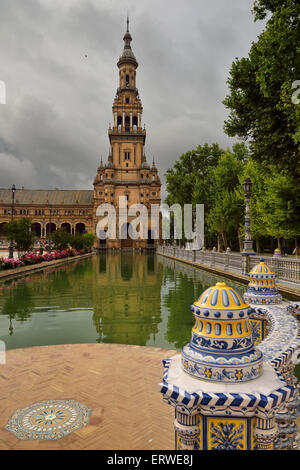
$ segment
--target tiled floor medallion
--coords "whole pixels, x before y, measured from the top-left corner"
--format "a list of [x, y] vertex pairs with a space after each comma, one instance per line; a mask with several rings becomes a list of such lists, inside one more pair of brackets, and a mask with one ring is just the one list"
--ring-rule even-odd
[[74, 400], [47, 400], [41, 402], [35, 403], [25, 408], [16, 410], [6, 425], [5, 428], [15, 434], [18, 438], [23, 440], [48, 439], [59, 439], [88, 424], [91, 411], [88, 407]]

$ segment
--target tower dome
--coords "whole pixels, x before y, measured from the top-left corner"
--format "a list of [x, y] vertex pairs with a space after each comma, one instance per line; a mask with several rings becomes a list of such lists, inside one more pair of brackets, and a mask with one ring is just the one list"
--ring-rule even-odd
[[244, 302], [237, 292], [223, 282], [219, 282], [215, 285], [205, 290], [198, 300], [192, 304], [191, 309], [195, 318], [195, 324], [193, 328], [190, 343], [183, 347], [181, 358], [183, 368], [185, 372], [199, 379], [215, 382], [238, 383], [255, 379], [262, 374], [262, 353], [255, 349], [251, 328], [249, 324], [248, 317], [252, 310], [248, 304]]
[[129, 19], [127, 16], [127, 29], [125, 34], [123, 38], [124, 42], [124, 48], [122, 53], [118, 61], [117, 65], [119, 68], [121, 64], [126, 64], [130, 63], [136, 67], [137, 68], [138, 67], [138, 63], [134, 54], [131, 48], [131, 44], [132, 38], [129, 31]]
[[277, 304], [281, 302], [282, 298], [277, 289], [275, 283], [276, 274], [266, 265], [263, 258], [261, 258], [259, 263], [251, 270], [249, 274], [250, 280], [247, 291], [244, 295], [244, 299], [248, 302], [254, 304]]

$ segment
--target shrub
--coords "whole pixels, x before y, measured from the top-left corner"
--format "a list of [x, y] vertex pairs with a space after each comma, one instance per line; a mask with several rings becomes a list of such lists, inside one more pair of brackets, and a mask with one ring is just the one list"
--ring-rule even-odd
[[40, 263], [69, 257], [73, 257], [79, 255], [83, 253], [83, 250], [77, 250], [73, 248], [69, 248], [65, 250], [44, 253], [44, 254], [29, 252], [22, 255], [16, 259], [3, 258], [5, 257], [0, 258], [0, 270], [13, 269], [21, 266], [32, 265]]

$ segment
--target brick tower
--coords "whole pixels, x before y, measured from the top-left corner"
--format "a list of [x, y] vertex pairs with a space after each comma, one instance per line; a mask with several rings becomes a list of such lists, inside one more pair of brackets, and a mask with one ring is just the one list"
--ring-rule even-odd
[[[95, 214], [98, 206], [105, 203], [112, 204], [116, 211], [116, 238], [107, 237], [103, 240], [97, 240], [97, 247], [116, 248], [154, 248], [158, 240], [154, 238], [150, 223], [150, 210], [152, 204], [160, 205], [160, 192], [161, 184], [154, 161], [151, 166], [147, 162], [145, 151], [146, 130], [142, 126], [142, 119], [143, 107], [136, 84], [136, 72], [138, 63], [131, 48], [132, 38], [129, 31], [129, 21], [127, 17], [127, 30], [124, 36], [124, 49], [117, 63], [119, 70], [119, 86], [112, 106], [113, 116], [113, 127], [109, 127], [108, 134], [110, 142], [110, 150], [106, 164], [101, 160], [94, 183], [94, 221], [95, 227], [101, 218]], [[130, 224], [136, 217], [128, 216], [128, 221], [122, 224], [119, 218], [120, 196], [128, 207], [138, 204], [143, 204], [148, 210], [148, 226], [142, 230], [139, 226], [135, 229], [142, 233], [138, 239], [131, 239], [130, 234]], [[160, 226], [155, 230], [160, 232]]]

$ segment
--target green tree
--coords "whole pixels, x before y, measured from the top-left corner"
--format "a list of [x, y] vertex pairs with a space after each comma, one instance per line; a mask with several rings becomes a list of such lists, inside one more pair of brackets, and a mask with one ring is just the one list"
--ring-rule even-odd
[[55, 250], [59, 250], [59, 251], [67, 249], [70, 243], [71, 239], [71, 234], [67, 232], [68, 231], [64, 228], [59, 228], [52, 233], [50, 237], [52, 243]]
[[166, 187], [168, 194], [165, 202], [170, 205], [177, 203], [182, 205], [197, 201], [201, 203], [205, 203], [206, 195], [207, 194], [205, 189], [202, 185], [198, 185], [196, 190], [195, 185], [200, 179], [204, 181], [210, 168], [216, 165], [224, 150], [216, 143], [209, 145], [206, 142], [203, 146], [199, 145], [196, 149], [187, 152], [181, 155], [172, 168], [167, 170], [166, 175]]
[[224, 125], [225, 132], [230, 136], [236, 136], [249, 141], [250, 154], [254, 159], [267, 165], [274, 164], [281, 169], [288, 169], [298, 182], [300, 177], [300, 148], [299, 144], [300, 112], [299, 105], [294, 104], [292, 98], [294, 92], [293, 83], [300, 78], [300, 62], [299, 58], [300, 44], [300, 4], [298, 0], [257, 0], [254, 5], [255, 20], [263, 19], [268, 16], [265, 29], [252, 45], [247, 58], [236, 59], [232, 65], [228, 81], [229, 92], [224, 101], [225, 106], [231, 111]]
[[[205, 244], [215, 243], [216, 236], [219, 249], [225, 248], [230, 244], [235, 244], [236, 233], [241, 246], [241, 223], [243, 216], [243, 202], [241, 194], [242, 188], [236, 189], [239, 185], [239, 176], [245, 163], [248, 159], [249, 152], [245, 142], [233, 144], [232, 150], [221, 149], [218, 144], [198, 146], [196, 150], [185, 152], [176, 162], [173, 168], [166, 173], [168, 195], [166, 200], [169, 204], [178, 203], [182, 205], [187, 203], [198, 204], [204, 204], [205, 210], [205, 233], [206, 237]], [[172, 226], [172, 218], [170, 222]]]
[[91, 233], [85, 233], [82, 235], [83, 241], [83, 245], [85, 250], [91, 250], [93, 246], [95, 238], [95, 235]]
[[299, 198], [297, 198], [297, 193], [299, 189], [295, 187], [293, 177], [286, 171], [278, 172], [275, 167], [265, 176], [264, 183], [265, 181], [264, 197], [260, 198], [257, 204], [258, 210], [262, 215], [262, 220], [264, 225], [264, 229], [267, 234], [277, 239], [278, 247], [281, 248], [281, 243], [280, 238], [289, 239], [297, 236], [300, 232], [300, 223], [299, 219], [300, 209]]
[[4, 228], [6, 235], [9, 240], [14, 242], [18, 252], [24, 252], [28, 251], [32, 248], [34, 243], [35, 235], [31, 230], [31, 222], [28, 218], [23, 218], [18, 220], [14, 220], [6, 224]]
[[218, 247], [218, 251], [220, 251], [228, 246], [228, 235], [234, 232], [236, 234], [234, 238], [238, 238], [240, 249], [241, 247], [241, 226], [243, 218], [244, 204], [239, 178], [243, 170], [243, 165], [242, 159], [230, 151], [226, 151], [220, 158], [216, 167], [211, 170], [214, 198], [213, 196], [212, 203], [207, 218], [208, 227], [211, 233], [217, 233]]
[[92, 233], [88, 233], [82, 234], [77, 233], [77, 234], [72, 235], [70, 239], [70, 244], [73, 248], [77, 250], [81, 250], [90, 251], [93, 245], [95, 237]]
[[250, 200], [251, 235], [256, 241], [256, 251], [260, 252], [260, 239], [267, 236], [276, 238], [280, 249], [280, 238], [289, 239], [296, 237], [300, 231], [300, 222], [299, 218], [300, 208], [300, 202], [297, 194], [298, 190], [293, 177], [287, 170], [278, 171], [277, 167], [271, 165], [267, 168], [253, 159], [249, 159], [240, 178], [241, 185], [245, 177], [250, 177], [252, 184], [252, 192]]
[[77, 250], [82, 250], [83, 248], [84, 242], [82, 238], [82, 235], [78, 233], [72, 235], [70, 239], [70, 243], [71, 247]]
[[214, 202], [214, 204], [207, 217], [207, 221], [209, 230], [212, 235], [217, 234], [218, 251], [222, 251], [228, 245], [226, 233], [228, 229], [228, 220], [226, 216], [225, 211], [223, 195], [218, 194]]
[[[170, 206], [174, 204], [180, 204], [183, 209], [184, 204], [204, 204], [206, 213], [210, 204], [212, 188], [210, 177], [210, 169], [214, 167], [225, 150], [222, 150], [217, 143], [210, 145], [206, 144], [200, 145], [195, 149], [187, 152], [179, 157], [172, 168], [167, 170], [166, 175], [166, 184], [167, 194], [166, 203]], [[170, 225], [173, 227], [173, 219], [171, 213]]]

